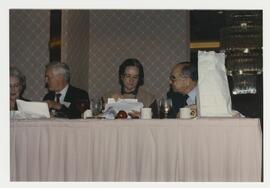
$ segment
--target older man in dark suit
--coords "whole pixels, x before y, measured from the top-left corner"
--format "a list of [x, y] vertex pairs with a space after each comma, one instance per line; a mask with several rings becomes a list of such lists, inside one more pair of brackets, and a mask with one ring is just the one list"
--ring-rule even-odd
[[54, 62], [47, 65], [45, 74], [46, 86], [48, 88], [49, 92], [44, 96], [43, 101], [47, 102], [50, 110], [54, 112], [55, 116], [59, 117], [76, 118], [80, 118], [85, 109], [89, 108], [89, 97], [87, 92], [81, 89], [74, 87], [70, 85], [70, 70], [67, 64], [58, 62]]
[[179, 113], [179, 108], [181, 108], [188, 105], [189, 106], [196, 104], [197, 89], [198, 73], [196, 64], [189, 62], [180, 62], [175, 65], [172, 69], [172, 70], [170, 74], [170, 90], [167, 94], [167, 98], [171, 98], [172, 100], [172, 109], [170, 113], [168, 115], [169, 118], [176, 118], [178, 111]]

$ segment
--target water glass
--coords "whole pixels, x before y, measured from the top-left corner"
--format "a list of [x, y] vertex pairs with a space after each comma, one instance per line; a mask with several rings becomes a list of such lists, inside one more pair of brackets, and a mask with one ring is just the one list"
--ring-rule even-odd
[[159, 101], [159, 111], [160, 119], [167, 118], [172, 108], [172, 100], [170, 99], [165, 98], [161, 98]]
[[91, 99], [90, 104], [90, 109], [91, 109], [94, 116], [95, 116], [101, 113], [102, 111], [102, 100], [100, 99]]

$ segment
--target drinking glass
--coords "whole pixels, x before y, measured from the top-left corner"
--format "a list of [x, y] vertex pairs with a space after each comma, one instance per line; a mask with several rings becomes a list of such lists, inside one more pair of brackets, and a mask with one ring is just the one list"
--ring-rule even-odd
[[165, 98], [161, 98], [159, 102], [159, 111], [160, 119], [167, 118], [170, 111], [171, 111], [172, 107], [172, 100], [170, 99]]
[[91, 109], [94, 116], [95, 116], [101, 113], [102, 111], [102, 100], [100, 99], [91, 99], [90, 104], [90, 109]]

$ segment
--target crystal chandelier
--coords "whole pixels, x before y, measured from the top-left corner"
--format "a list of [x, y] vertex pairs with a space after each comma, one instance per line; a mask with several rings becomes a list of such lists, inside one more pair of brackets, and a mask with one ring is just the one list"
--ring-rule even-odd
[[256, 89], [256, 79], [257, 75], [262, 74], [262, 11], [229, 11], [225, 12], [226, 26], [221, 29], [221, 50], [225, 52], [226, 56], [226, 61], [227, 75], [232, 76], [233, 82], [233, 88], [232, 92], [234, 95], [241, 94], [255, 94], [257, 90]]

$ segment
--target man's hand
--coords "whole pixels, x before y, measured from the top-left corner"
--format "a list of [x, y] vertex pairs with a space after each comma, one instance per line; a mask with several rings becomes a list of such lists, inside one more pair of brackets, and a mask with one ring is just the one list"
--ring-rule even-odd
[[60, 110], [61, 108], [61, 104], [56, 102], [52, 100], [48, 100], [43, 102], [47, 102], [49, 109], [51, 109]]

